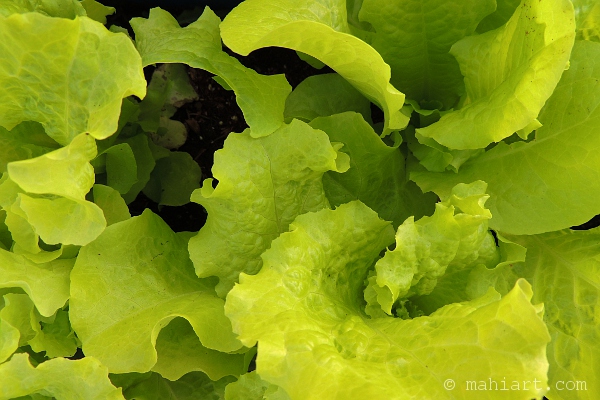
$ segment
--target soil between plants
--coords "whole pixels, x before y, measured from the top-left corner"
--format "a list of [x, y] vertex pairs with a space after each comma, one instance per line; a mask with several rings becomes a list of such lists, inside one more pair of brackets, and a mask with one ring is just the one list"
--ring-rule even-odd
[[[226, 90], [213, 79], [214, 75], [206, 71], [187, 67], [192, 86], [198, 94], [198, 100], [187, 104], [180, 108], [172, 118], [185, 124], [188, 134], [185, 144], [176, 151], [188, 152], [201, 168], [203, 180], [213, 177], [211, 169], [214, 161], [214, 153], [223, 147], [224, 141], [231, 132], [242, 132], [248, 127], [241, 110], [237, 104], [234, 92]], [[330, 68], [315, 69], [300, 59], [294, 51], [281, 48], [267, 48], [258, 50], [245, 57], [240, 56], [224, 48], [226, 52], [235, 57], [245, 66], [265, 75], [284, 74], [293, 88], [310, 75], [333, 72]], [[197, 231], [204, 225], [207, 215], [202, 206], [192, 203], [177, 207], [160, 206], [141, 193], [129, 206], [132, 216], [141, 214], [147, 207], [160, 216], [175, 231]], [[146, 76], [150, 78], [153, 67], [147, 67]]]

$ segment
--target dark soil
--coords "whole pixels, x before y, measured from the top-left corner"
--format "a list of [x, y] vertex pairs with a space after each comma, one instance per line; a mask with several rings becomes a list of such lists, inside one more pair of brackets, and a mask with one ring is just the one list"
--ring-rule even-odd
[[[188, 137], [185, 144], [176, 151], [188, 152], [201, 168], [203, 179], [212, 177], [212, 168], [215, 152], [223, 147], [224, 141], [231, 132], [242, 132], [248, 127], [241, 110], [237, 104], [234, 92], [226, 90], [213, 79], [214, 75], [204, 70], [188, 68], [188, 74], [193, 87], [199, 96], [199, 100], [183, 105], [172, 118], [183, 122], [187, 129]], [[315, 69], [300, 59], [293, 50], [279, 48], [267, 48], [256, 51], [244, 58], [226, 49], [224, 50], [239, 59], [243, 65], [265, 75], [284, 74], [293, 88], [309, 76], [333, 71], [329, 68]], [[178, 207], [159, 206], [142, 193], [129, 206], [132, 215], [140, 215], [147, 207], [160, 216], [175, 231], [197, 231], [204, 225], [207, 215], [203, 207], [193, 203]], [[147, 67], [145, 72], [148, 80], [151, 76], [153, 67]]]
[[[241, 132], [248, 127], [242, 113], [236, 102], [234, 91], [226, 91], [212, 79], [213, 75], [203, 70], [189, 68], [188, 72], [192, 85], [198, 94], [200, 100], [184, 105], [172, 118], [184, 123], [188, 131], [188, 140], [178, 151], [188, 152], [199, 165], [204, 179], [212, 177], [211, 170], [214, 158], [214, 152], [221, 148], [229, 133], [234, 132]], [[291, 85], [295, 87], [308, 76], [332, 72], [330, 68], [315, 69], [300, 59], [293, 50], [278, 48], [269, 48], [257, 50], [244, 58], [224, 48], [227, 53], [235, 57], [245, 66], [265, 75], [284, 74]], [[160, 207], [142, 193], [129, 206], [132, 215], [140, 215], [146, 207], [161, 216], [174, 231], [197, 231], [205, 224], [207, 213], [200, 205], [193, 203], [178, 207]], [[129, 24], [130, 19], [136, 17], [148, 18], [151, 3], [139, 4], [109, 0], [102, 3], [116, 8], [117, 12], [108, 18], [107, 26], [116, 25], [128, 29], [133, 38], [133, 33]], [[181, 7], [169, 6], [169, 2], [162, 2], [161, 7], [179, 18], [181, 26], [196, 19], [202, 13], [200, 8], [191, 11]], [[146, 80], [151, 78], [154, 66], [145, 67]], [[227, 13], [216, 9], [217, 14], [222, 17]]]

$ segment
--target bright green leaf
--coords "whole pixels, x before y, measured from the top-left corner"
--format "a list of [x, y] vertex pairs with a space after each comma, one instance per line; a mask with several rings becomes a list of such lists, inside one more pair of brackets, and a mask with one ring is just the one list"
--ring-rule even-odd
[[58, 358], [41, 363], [35, 368], [31, 365], [27, 354], [15, 354], [10, 361], [0, 365], [0, 400], [6, 400], [28, 395], [41, 394], [50, 396], [59, 400], [124, 400], [120, 389], [115, 388], [109, 381], [106, 367], [102, 366], [97, 360], [89, 357], [74, 361], [62, 358]]
[[499, 231], [516, 234], [532, 234], [552, 231], [582, 224], [600, 212], [600, 204], [597, 200], [600, 195], [600, 158], [596, 156], [600, 146], [600, 136], [596, 134], [600, 128], [600, 43], [578, 41], [574, 47], [570, 69], [566, 71], [538, 119], [544, 125], [536, 131], [535, 139], [529, 142], [516, 142], [509, 145], [501, 143], [485, 153], [464, 163], [458, 174], [417, 172], [410, 175], [424, 191], [434, 190], [438, 195], [447, 194], [456, 183], [480, 180], [487, 182], [490, 199], [487, 205], [492, 213], [490, 227]]
[[126, 35], [111, 33], [103, 25], [86, 17], [79, 17], [73, 20], [47, 17], [36, 12], [0, 17], [0, 125], [9, 130], [21, 122], [31, 120], [41, 123], [50, 137], [64, 146], [81, 133], [88, 133], [100, 140], [116, 132], [122, 98], [131, 95], [144, 97], [146, 84], [139, 55]]
[[498, 142], [530, 124], [538, 115], [541, 109], [554, 90], [568, 62], [575, 35], [575, 24], [572, 4], [567, 0], [523, 0], [507, 24], [493, 31], [464, 38], [452, 46], [451, 52], [457, 59], [465, 79], [467, 97], [461, 109], [444, 115], [438, 122], [417, 131], [423, 136], [432, 138], [443, 145], [455, 149], [469, 149], [484, 148], [491, 143]]
[[286, 98], [292, 89], [283, 75], [263, 76], [250, 69], [244, 67], [239, 61], [222, 51], [219, 30], [220, 19], [208, 7], [197, 21], [181, 29], [179, 23], [166, 11], [156, 8], [151, 10], [149, 19], [135, 18], [130, 21], [136, 35], [136, 45], [143, 59], [143, 65], [159, 63], [184, 63], [194, 68], [199, 68], [220, 76], [236, 93], [237, 101], [254, 136], [258, 137], [268, 135], [277, 129], [283, 122], [283, 112]]
[[21, 14], [23, 13], [34, 12], [53, 17], [73, 19], [79, 16], [86, 16], [86, 11], [82, 5], [78, 0], [0, 0], [0, 15], [7, 16], [17, 13]]
[[192, 201], [201, 204], [208, 212], [207, 222], [195, 237], [190, 240], [189, 247], [190, 256], [200, 277], [218, 276], [220, 281], [216, 291], [223, 297], [237, 281], [240, 272], [255, 274], [263, 264], [259, 256], [279, 234], [288, 230], [288, 226], [296, 216], [311, 211], [315, 211], [329, 206], [321, 181], [323, 175], [327, 170], [342, 172], [348, 169], [348, 157], [331, 144], [326, 134], [298, 120], [293, 120], [290, 125], [286, 125], [267, 137], [253, 139], [249, 132], [229, 135], [222, 150], [216, 151], [212, 173], [219, 183], [214, 189], [210, 178], [204, 181], [203, 187], [192, 194]]
[[[600, 366], [597, 362], [600, 358], [600, 326], [598, 322], [600, 315], [600, 231], [596, 229], [588, 232], [562, 231], [532, 236], [509, 236], [509, 239], [527, 248], [527, 256], [522, 276], [526, 277], [532, 284], [534, 292], [534, 301], [544, 303], [545, 309], [544, 318], [552, 338], [547, 350], [550, 365], [549, 376], [551, 390], [548, 394], [549, 399], [580, 400], [594, 400], [600, 392]], [[565, 390], [565, 382], [573, 382], [569, 387], [579, 386], [580, 390]]]
[[319, 60], [333, 69], [367, 97], [381, 107], [385, 115], [385, 125], [384, 134], [404, 128], [408, 122], [408, 117], [400, 111], [404, 104], [405, 96], [390, 84], [391, 70], [377, 51], [358, 38], [351, 35], [346, 18], [346, 0], [250, 0], [244, 2], [228, 14], [221, 25], [221, 33], [225, 44], [231, 49], [239, 54], [246, 55], [256, 49], [272, 46], [284, 47], [305, 53]]
[[84, 354], [96, 357], [114, 373], [137, 372], [148, 372], [156, 363], [157, 357], [154, 345], [159, 332], [174, 318], [181, 317], [187, 319], [205, 347], [221, 351], [234, 351], [242, 346], [234, 337], [229, 320], [223, 315], [223, 300], [216, 297], [213, 287], [214, 281], [201, 280], [195, 275], [186, 247], [186, 241], [175, 233], [156, 215], [147, 209], [142, 215], [111, 225], [93, 242], [81, 249], [71, 276], [70, 321], [83, 345]]
[[374, 316], [377, 310], [371, 309], [379, 307], [390, 316], [393, 304], [398, 300], [414, 295], [425, 295], [432, 292], [440, 278], [449, 270], [460, 270], [477, 263], [487, 264], [493, 259], [495, 246], [493, 239], [487, 229], [487, 224], [492, 214], [483, 206], [488, 197], [485, 193], [486, 184], [480, 181], [467, 185], [457, 185], [452, 191], [452, 195], [443, 202], [436, 204], [436, 209], [432, 217], [424, 217], [415, 222], [413, 217], [408, 218], [396, 231], [396, 248], [392, 251], [388, 251], [375, 265], [376, 274], [369, 278], [369, 284], [366, 290], [376, 292], [377, 304], [372, 304], [373, 294], [365, 292], [367, 303], [367, 314]]
[[[241, 341], [249, 347], [258, 341], [257, 373], [267, 381], [280, 386], [293, 398], [353, 398], [376, 399], [453, 398], [481, 399], [481, 392], [466, 392], [466, 380], [508, 380], [536, 379], [541, 385], [518, 392], [520, 399], [539, 398], [546, 392], [547, 363], [544, 350], [550, 339], [541, 317], [542, 306], [531, 306], [532, 291], [529, 284], [522, 279], [504, 298], [492, 290], [478, 300], [446, 306], [430, 316], [406, 320], [388, 317], [369, 319], [361, 311], [365, 304], [359, 300], [368, 271], [381, 250], [392, 241], [392, 228], [364, 205], [354, 201], [335, 209], [301, 215], [292, 224], [290, 232], [282, 234], [263, 255], [265, 265], [256, 276], [244, 275], [227, 296], [226, 310]], [[505, 392], [484, 392], [487, 399], [506, 399]], [[456, 384], [456, 391], [450, 392], [442, 384], [452, 378]]]
[[43, 155], [36, 158], [9, 163], [7, 167], [9, 177], [26, 192], [37, 194], [52, 194], [69, 198], [83, 200], [93, 185], [94, 181], [94, 170], [89, 163], [97, 154], [96, 142], [89, 134], [83, 134], [78, 136], [67, 146]]
[[0, 249], [0, 288], [21, 288], [27, 293], [35, 305], [40, 314], [47, 317], [51, 316], [60, 308], [64, 306], [69, 296], [69, 275], [74, 263], [73, 259], [61, 259], [42, 264], [35, 263], [22, 256]]

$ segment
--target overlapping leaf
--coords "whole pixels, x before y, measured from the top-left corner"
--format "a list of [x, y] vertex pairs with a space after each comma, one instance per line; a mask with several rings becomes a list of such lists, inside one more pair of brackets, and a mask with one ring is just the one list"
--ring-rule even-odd
[[89, 134], [80, 134], [67, 146], [35, 158], [12, 162], [7, 165], [7, 174], [2, 178], [0, 204], [7, 213], [7, 225], [13, 234], [14, 240], [22, 247], [32, 253], [39, 253], [38, 238], [49, 244], [65, 244], [84, 245], [95, 239], [107, 225], [101, 209], [84, 198], [94, 184], [94, 172], [90, 162], [97, 154], [95, 141]]
[[328, 134], [330, 141], [344, 143], [342, 151], [350, 156], [350, 169], [342, 175], [338, 172], [327, 172], [323, 178], [323, 185], [328, 199], [333, 207], [354, 200], [359, 200], [378, 213], [381, 218], [391, 222], [396, 227], [410, 216], [421, 217], [432, 213], [436, 199], [432, 194], [423, 195], [413, 182], [408, 181], [405, 170], [405, 160], [397, 144], [393, 146], [386, 145], [366, 122], [360, 114], [349, 112], [315, 119], [309, 124], [314, 128], [322, 130]]
[[582, 224], [600, 212], [600, 203], [596, 200], [600, 195], [600, 158], [596, 156], [600, 145], [600, 137], [597, 133], [600, 129], [600, 43], [576, 42], [571, 59], [569, 70], [565, 72], [559, 84], [538, 119], [544, 126], [536, 131], [535, 139], [529, 142], [501, 143], [481, 155], [466, 162], [457, 173], [440, 173], [416, 172], [410, 175], [424, 191], [432, 190], [441, 195], [447, 194], [457, 182], [469, 182], [479, 179], [487, 182], [490, 199], [487, 204], [493, 215], [489, 226], [504, 232], [518, 234], [532, 234], [552, 231]]
[[7, 17], [0, 16], [0, 126], [10, 130], [21, 122], [30, 120], [40, 122], [50, 137], [64, 146], [79, 134], [88, 133], [99, 139], [108, 137], [116, 131], [122, 99], [128, 95], [144, 96], [146, 86], [140, 57], [127, 36], [110, 32], [102, 25], [86, 17], [79, 17], [72, 20], [61, 18], [53, 18], [37, 13], [11, 14]]
[[411, 100], [436, 102], [446, 109], [453, 107], [464, 90], [463, 78], [456, 60], [449, 52], [452, 45], [464, 37], [473, 33], [479, 22], [495, 8], [495, 0], [454, 0], [450, 1], [440, 0], [364, 0], [358, 16], [360, 21], [369, 23], [373, 28], [370, 44], [375, 48], [392, 69], [392, 84], [407, 95]]
[[83, 345], [84, 354], [96, 357], [114, 373], [137, 372], [147, 372], [158, 362], [154, 343], [160, 331], [176, 317], [182, 317], [188, 320], [203, 346], [210, 349], [228, 352], [240, 349], [241, 345], [231, 331], [230, 321], [223, 315], [223, 300], [216, 297], [213, 287], [214, 282], [197, 278], [187, 252], [186, 240], [172, 231], [158, 216], [147, 210], [142, 215], [109, 226], [98, 239], [81, 249], [71, 276], [70, 320]]
[[27, 354], [18, 354], [13, 356], [10, 361], [0, 365], [0, 399], [7, 400], [35, 394], [46, 396], [60, 400], [124, 400], [120, 389], [115, 388], [109, 381], [107, 369], [95, 359], [91, 357], [76, 361], [60, 358], [47, 361], [39, 365], [35, 368], [31, 365]]
[[390, 84], [391, 70], [379, 53], [366, 43], [351, 34], [348, 26], [345, 0], [304, 0], [300, 1], [284, 0], [247, 0], [227, 15], [221, 26], [221, 33], [225, 44], [235, 52], [246, 55], [252, 51], [263, 47], [274, 46], [284, 47], [305, 53], [319, 60], [333, 69], [371, 100], [377, 103], [385, 113], [385, 123], [384, 134], [403, 128], [408, 124], [408, 117], [400, 111], [404, 104], [404, 95]]
[[258, 137], [268, 135], [280, 127], [283, 122], [283, 113], [286, 97], [292, 90], [283, 75], [263, 76], [250, 69], [244, 67], [239, 61], [222, 51], [219, 30], [220, 20], [208, 7], [197, 21], [181, 29], [178, 22], [167, 12], [157, 8], [152, 10], [148, 19], [135, 18], [130, 22], [136, 34], [136, 45], [142, 57], [143, 65], [159, 63], [185, 63], [192, 67], [206, 70], [217, 75], [227, 83], [237, 95], [237, 101], [254, 136]]
[[488, 264], [496, 259], [495, 244], [491, 235], [487, 230], [487, 222], [491, 217], [489, 211], [483, 207], [488, 197], [485, 193], [486, 184], [480, 181], [469, 185], [458, 185], [452, 190], [452, 194], [446, 201], [436, 204], [435, 213], [430, 217], [425, 217], [415, 222], [413, 217], [407, 219], [398, 229], [396, 235], [396, 248], [392, 251], [387, 251], [384, 257], [375, 264], [375, 273], [369, 277], [369, 285], [364, 293], [367, 304], [367, 313], [372, 316], [378, 315], [379, 307], [390, 316], [395, 301], [414, 295], [423, 295], [431, 293], [437, 284], [437, 280], [445, 274], [447, 269], [454, 270], [464, 269], [471, 265]]
[[[360, 294], [369, 269], [381, 250], [392, 241], [393, 229], [364, 205], [354, 201], [335, 209], [300, 215], [291, 226], [291, 232], [282, 234], [263, 255], [264, 267], [256, 276], [241, 275], [240, 283], [227, 295], [226, 310], [241, 341], [248, 346], [258, 342], [257, 373], [269, 382], [279, 385], [293, 398], [315, 399], [320, 398], [458, 398], [481, 399], [481, 392], [467, 392], [466, 380], [521, 380], [523, 376], [538, 380], [541, 386], [521, 390], [516, 398], [525, 399], [541, 396], [546, 390], [546, 370], [545, 348], [550, 339], [541, 317], [542, 306], [531, 306], [531, 287], [523, 279], [503, 298], [492, 290], [478, 300], [446, 306], [430, 316], [406, 320], [391, 318], [368, 319], [363, 315]], [[505, 393], [489, 391], [484, 396], [489, 399], [505, 399]], [[442, 384], [447, 379], [454, 379], [456, 391], [449, 391]]]
[[223, 297], [237, 281], [240, 272], [257, 273], [262, 264], [260, 255], [279, 234], [288, 230], [288, 226], [296, 216], [311, 211], [315, 211], [329, 206], [321, 181], [324, 173], [328, 171], [342, 172], [348, 170], [348, 157], [337, 150], [341, 145], [333, 147], [326, 134], [298, 120], [294, 120], [269, 136], [255, 139], [248, 132], [230, 135], [226, 141], [223, 149], [215, 153], [215, 163], [213, 167], [213, 175], [219, 182], [215, 189], [211, 179], [205, 181], [203, 187], [192, 194], [192, 200], [204, 206], [208, 213], [208, 220], [196, 236], [190, 240], [189, 247], [190, 256], [200, 277], [217, 276], [220, 280], [217, 291]]
[[548, 327], [552, 340], [548, 347], [550, 391], [547, 398], [570, 400], [594, 399], [600, 391], [600, 366], [597, 362], [600, 358], [600, 328], [598, 322], [600, 311], [600, 231], [596, 229], [588, 232], [562, 231], [532, 236], [510, 236], [511, 239], [527, 248], [527, 256], [525, 264], [518, 272], [529, 280], [533, 286], [535, 302], [543, 302], [545, 306], [544, 320]]
[[572, 4], [567, 0], [555, 0], [547, 1], [523, 0], [507, 24], [493, 31], [465, 38], [453, 45], [451, 51], [458, 61], [465, 80], [467, 96], [462, 108], [443, 116], [438, 122], [417, 132], [453, 149], [469, 149], [484, 148], [491, 143], [499, 141], [528, 126], [535, 119], [556, 86], [567, 64], [575, 35], [575, 24]]

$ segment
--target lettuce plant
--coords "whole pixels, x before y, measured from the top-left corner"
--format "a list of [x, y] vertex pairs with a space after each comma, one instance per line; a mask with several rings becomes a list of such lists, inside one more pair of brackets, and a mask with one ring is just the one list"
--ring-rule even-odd
[[[132, 30], [104, 24], [115, 10], [92, 0], [0, 0], [0, 399], [501, 399], [598, 399], [600, 391], [600, 230], [573, 230], [600, 212], [600, 3], [593, 0], [245, 0], [222, 20], [209, 7], [187, 27], [159, 7], [130, 22]], [[185, 126], [174, 117], [179, 107], [198, 98], [187, 76], [187, 67], [207, 70], [218, 84], [234, 92], [249, 129], [229, 134], [222, 149], [215, 152], [211, 178], [200, 183], [202, 173], [190, 154], [176, 150], [186, 139]], [[260, 75], [223, 50], [223, 43], [239, 56], [272, 45], [297, 51], [301, 59], [320, 69], [326, 64], [335, 72], [308, 77], [292, 90], [284, 75]], [[198, 232], [176, 232], [150, 209], [132, 218], [128, 206], [142, 193], [163, 207], [199, 203], [209, 216]], [[158, 66], [147, 83], [143, 67]]]

